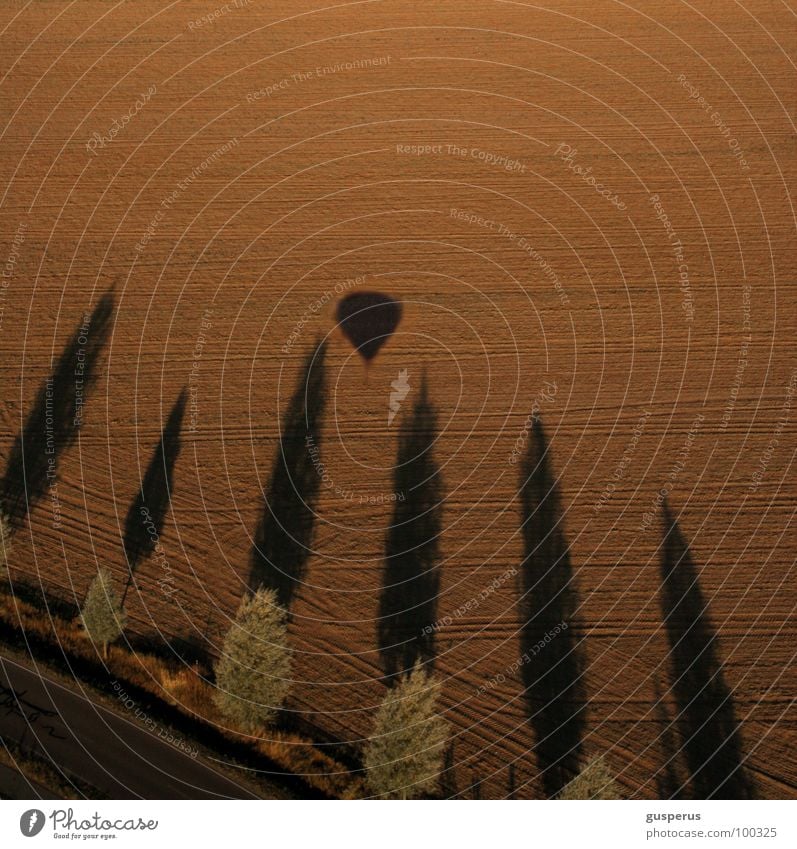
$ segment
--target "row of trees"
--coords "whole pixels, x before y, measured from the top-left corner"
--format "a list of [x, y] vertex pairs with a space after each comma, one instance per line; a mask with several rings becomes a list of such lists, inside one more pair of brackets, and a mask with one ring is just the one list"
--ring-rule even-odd
[[[261, 588], [242, 601], [233, 624], [223, 643], [221, 656], [215, 667], [216, 688], [213, 701], [221, 713], [237, 730], [255, 735], [274, 722], [289, 692], [291, 683], [291, 653], [288, 642], [287, 610], [278, 603], [276, 592]], [[363, 750], [363, 761], [369, 785], [375, 795], [387, 798], [409, 798], [435, 789], [442, 766], [444, 749], [448, 734], [448, 724], [439, 716], [437, 708], [440, 685], [419, 664], [388, 693], [376, 714], [373, 732]], [[119, 594], [115, 589], [110, 571], [101, 567], [89, 587], [81, 613], [81, 621], [87, 635], [107, 659], [109, 645], [123, 633], [127, 617]]]
[[[441, 683], [434, 675], [443, 519], [444, 485], [433, 451], [437, 436], [437, 418], [423, 378], [412, 407], [402, 422], [393, 474], [394, 493], [400, 493], [386, 534], [377, 640], [389, 690], [376, 714], [374, 729], [364, 751], [364, 764], [371, 789], [378, 796], [410, 797], [436, 788], [447, 754], [448, 725], [438, 711]], [[325, 345], [319, 345], [308, 355], [283, 419], [278, 447], [253, 550], [249, 585], [254, 597], [243, 602], [239, 616], [267, 619], [266, 610], [253, 614], [248, 606], [282, 604], [289, 611], [297, 589], [302, 584], [312, 547], [320, 479], [323, 414], [326, 402]], [[524, 475], [523, 510], [535, 518], [523, 524], [526, 544], [521, 612], [525, 620], [522, 643], [531, 645], [546, 633], [551, 616], [570, 618], [573, 609], [568, 552], [561, 533], [550, 534], [551, 517], [558, 511], [558, 496], [552, 484], [541, 425], [536, 426]], [[563, 636], [556, 651], [549, 650], [548, 668], [528, 663], [527, 695], [534, 708], [529, 711], [539, 738], [538, 753], [549, 795], [557, 795], [578, 770], [580, 733], [584, 724], [577, 645]], [[274, 666], [263, 651], [264, 671], [249, 678], [242, 670], [255, 668], [245, 652], [241, 664], [233, 656], [248, 640], [238, 634], [217, 668], [217, 685], [228, 691], [216, 700], [227, 715], [257, 726], [269, 718], [258, 714], [252, 678], [257, 677], [257, 689], [268, 705], [284, 695], [284, 687], [265, 672]], [[533, 596], [541, 613], [535, 614], [526, 600]], [[569, 793], [578, 793], [583, 783], [571, 785]], [[283, 635], [273, 628], [272, 643]], [[597, 769], [589, 764], [587, 778]]]
[[[437, 437], [436, 415], [424, 380], [412, 409], [402, 424], [393, 477], [397, 499], [386, 539], [377, 639], [389, 690], [376, 714], [374, 732], [363, 753], [370, 784], [377, 795], [406, 796], [428, 791], [436, 782], [444, 762], [446, 722], [437, 713], [440, 686], [434, 671], [444, 485], [432, 451]], [[216, 705], [239, 728], [253, 730], [273, 721], [288, 692], [291, 666], [286, 634], [290, 607], [309, 561], [320, 481], [321, 424], [326, 400], [325, 346], [317, 346], [309, 355], [283, 420], [276, 458], [253, 548], [248, 595], [242, 602], [216, 668]], [[582, 766], [587, 701], [583, 683], [585, 661], [574, 623], [577, 604], [560, 499], [541, 422], [534, 421], [519, 481], [524, 554], [520, 569], [519, 602], [521, 656], [533, 658], [521, 666], [529, 719], [537, 738], [536, 752], [546, 796], [556, 796], [588, 785], [604, 767], [593, 761], [581, 772], [581, 785], [572, 782]], [[741, 765], [741, 752], [730, 693], [723, 681], [714, 639], [688, 549], [665, 503], [666, 534], [662, 560], [662, 605], [671, 645], [680, 721], [693, 792], [698, 799], [723, 794], [741, 798], [752, 792]], [[3, 484], [3, 503], [10, 506], [11, 524], [22, 521], [46, 483], [39, 465], [47, 436], [42, 424], [55, 408], [59, 452], [73, 439], [77, 411], [73, 375], [75, 362], [86, 354], [91, 365], [83, 369], [86, 389], [96, 375], [98, 358], [110, 326], [114, 298], [110, 293], [101, 299], [86, 328], [80, 328], [61, 355], [52, 388], [40, 392], [25, 428], [13, 447]], [[150, 553], [169, 509], [173, 468], [178, 457], [186, 396], [183, 392], [175, 403], [127, 517], [124, 540], [130, 582], [139, 561]], [[101, 569], [91, 586], [81, 614], [85, 630], [104, 653], [125, 626], [125, 612], [108, 571]], [[0, 574], [6, 565], [10, 543], [10, 522], [0, 518]], [[560, 621], [569, 624], [542, 653], [529, 651]], [[666, 792], [680, 795], [674, 780]], [[144, 513], [152, 526], [144, 529]]]
[[[311, 355], [305, 370], [308, 377], [287, 412], [278, 463], [272, 476], [265, 514], [256, 538], [251, 595], [243, 600], [234, 624], [226, 638], [216, 668], [216, 704], [229, 721], [244, 730], [254, 730], [273, 721], [289, 690], [290, 654], [287, 642], [287, 613], [295, 586], [301, 579], [312, 531], [312, 505], [320, 483], [308, 456], [304, 433], [316, 434], [325, 396], [323, 361], [325, 350], [319, 346]], [[75, 330], [54, 365], [51, 378], [41, 386], [23, 428], [13, 445], [0, 488], [2, 503], [9, 515], [0, 515], [0, 578], [6, 575], [13, 528], [21, 526], [48, 486], [46, 456], [58, 459], [75, 439], [84, 408], [99, 373], [100, 358], [112, 326], [115, 299], [112, 290], [101, 297], [88, 319]], [[173, 406], [126, 518], [123, 538], [128, 577], [123, 593], [117, 593], [110, 570], [101, 567], [89, 588], [79, 617], [86, 633], [105, 658], [110, 644], [123, 633], [127, 619], [123, 601], [140, 562], [152, 553], [170, 507], [173, 470], [180, 451], [180, 435], [187, 399], [183, 390]], [[420, 668], [402, 682], [408, 695], [401, 701], [408, 715], [419, 716], [410, 706], [420, 699], [424, 708], [435, 701], [440, 687]], [[387, 700], [376, 716], [375, 739], [397, 730], [386, 726]], [[420, 791], [430, 786], [440, 769], [423, 767], [427, 779], [418, 783]], [[386, 769], [382, 769], [374, 785], [387, 791]], [[417, 753], [418, 764], [430, 758], [429, 752]], [[298, 499], [293, 480], [298, 473], [301, 479]], [[439, 731], [442, 721], [431, 718], [432, 726]], [[396, 787], [396, 796], [414, 792]], [[423, 698], [417, 694], [419, 686], [425, 683]]]
[[[584, 762], [584, 740], [587, 726], [586, 659], [577, 612], [579, 606], [557, 477], [553, 470], [544, 427], [537, 415], [533, 421], [519, 476], [520, 514], [524, 549], [518, 589], [521, 667], [528, 718], [536, 738], [535, 750], [546, 796], [585, 792], [597, 782], [605, 793], [616, 792], [616, 784], [603, 781], [604, 761]], [[396, 687], [406, 687], [415, 668], [433, 671], [436, 653], [442, 508], [445, 499], [443, 482], [432, 452], [438, 436], [435, 409], [429, 401], [425, 379], [411, 410], [402, 423], [393, 475], [394, 492], [405, 496], [395, 501], [393, 516], [386, 535], [377, 639], [387, 680]], [[700, 592], [699, 581], [678, 525], [664, 504], [664, 538], [661, 548], [661, 606], [669, 642], [678, 719], [675, 725], [680, 735], [686, 774], [662, 787], [666, 797], [745, 798], [753, 793], [745, 771], [731, 693], [723, 679], [716, 641]], [[308, 356], [285, 418], [257, 545], [254, 550], [250, 586], [272, 586], [288, 608], [301, 582], [310, 556], [317, 503], [322, 440], [321, 425], [325, 403], [324, 346], [319, 346]], [[538, 653], [533, 650], [556, 627], [559, 635]], [[435, 687], [433, 675], [427, 672], [429, 687]], [[313, 445], [312, 459], [306, 446]]]
[[[377, 638], [389, 689], [375, 717], [374, 730], [363, 756], [371, 788], [376, 795], [408, 797], [434, 788], [446, 758], [446, 723], [436, 710], [441, 683], [433, 676], [444, 486], [433, 453], [437, 422], [424, 382], [400, 432], [394, 475], [395, 490], [406, 497], [397, 501], [387, 535]], [[249, 594], [242, 602], [216, 668], [216, 705], [231, 722], [251, 733], [273, 721], [289, 692], [290, 662], [287, 634], [290, 605], [303, 578], [311, 548], [319, 477], [316, 465], [321, 444], [320, 428], [325, 398], [324, 347], [310, 354], [286, 415], [253, 555]], [[575, 794], [615, 794], [616, 782], [606, 780], [606, 763], [594, 760], [582, 768], [587, 698], [583, 681], [586, 664], [576, 614], [578, 607], [558, 485], [540, 420], [534, 421], [520, 475], [520, 506], [524, 548], [519, 587], [521, 670], [529, 721], [537, 741], [535, 749], [546, 796], [573, 798]], [[729, 691], [725, 688], [691, 560], [676, 525], [665, 504], [666, 537], [662, 550], [662, 603], [671, 644], [685, 754], [691, 776], [687, 781], [674, 778], [661, 790], [668, 796], [681, 796], [688, 781], [696, 798], [735, 794], [742, 797], [752, 794], [744, 773]], [[568, 624], [540, 653], [532, 650], [560, 623]], [[711, 716], [724, 722], [719, 741]]]

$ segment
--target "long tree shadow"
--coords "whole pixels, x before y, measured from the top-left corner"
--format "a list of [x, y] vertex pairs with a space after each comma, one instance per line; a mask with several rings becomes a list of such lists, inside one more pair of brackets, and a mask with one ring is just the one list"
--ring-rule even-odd
[[679, 709], [679, 728], [690, 775], [691, 795], [697, 799], [753, 799], [753, 788], [743, 764], [742, 747], [731, 693], [724, 679], [717, 636], [711, 625], [695, 565], [688, 545], [666, 500], [663, 506], [664, 538], [661, 550], [661, 579], [660, 598], [663, 618], [667, 629], [674, 680], [673, 689]]
[[262, 587], [271, 588], [276, 592], [280, 604], [289, 609], [294, 595], [301, 584], [310, 555], [318, 495], [323, 471], [321, 460], [321, 420], [326, 400], [325, 356], [327, 343], [320, 343], [309, 353], [283, 420], [279, 445], [265, 499], [264, 511], [256, 532], [252, 551], [249, 587], [253, 592]]
[[[140, 562], [154, 552], [159, 540], [171, 502], [174, 468], [181, 449], [181, 431], [187, 400], [187, 390], [183, 389], [174, 404], [154, 450], [135, 499], [131, 502], [126, 518], [123, 542], [128, 571], [128, 580], [125, 593], [134, 579], [134, 574]], [[170, 588], [162, 585], [167, 593]]]
[[656, 774], [657, 795], [660, 800], [677, 800], [682, 798], [684, 781], [681, 776], [680, 763], [681, 750], [677, 747], [673, 732], [673, 724], [669, 717], [658, 683], [654, 681], [654, 687], [656, 727], [660, 729], [660, 746], [666, 760]]
[[35, 504], [56, 481], [59, 457], [75, 439], [83, 418], [83, 408], [96, 378], [101, 353], [107, 341], [114, 307], [114, 293], [108, 292], [100, 298], [91, 315], [85, 317], [62, 352], [53, 371], [40, 388], [24, 426], [13, 444], [0, 490], [2, 494], [2, 508], [13, 528], [21, 526]]
[[439, 542], [442, 526], [443, 481], [432, 453], [437, 431], [436, 413], [428, 398], [425, 374], [411, 415], [402, 422], [393, 479], [395, 502], [393, 516], [387, 532], [385, 559], [379, 608], [378, 643], [385, 672], [389, 679], [411, 669], [417, 660], [433, 665], [435, 657], [435, 628], [440, 579], [439, 572], [440, 550]]
[[526, 456], [521, 468], [520, 484], [524, 557], [521, 568], [519, 609], [521, 621], [521, 667], [529, 719], [536, 738], [536, 752], [545, 794], [552, 798], [578, 773], [586, 722], [586, 700], [583, 682], [584, 664], [576, 633], [577, 600], [568, 546], [562, 529], [563, 517], [557, 483], [552, 473], [543, 426], [537, 418], [532, 427]]

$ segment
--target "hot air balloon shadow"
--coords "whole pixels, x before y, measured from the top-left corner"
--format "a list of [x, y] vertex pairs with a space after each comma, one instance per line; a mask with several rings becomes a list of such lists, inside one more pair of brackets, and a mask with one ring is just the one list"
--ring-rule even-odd
[[337, 306], [336, 317], [340, 329], [363, 359], [367, 367], [394, 332], [402, 317], [402, 306], [400, 302], [389, 296], [378, 292], [362, 291], [352, 293], [341, 299]]

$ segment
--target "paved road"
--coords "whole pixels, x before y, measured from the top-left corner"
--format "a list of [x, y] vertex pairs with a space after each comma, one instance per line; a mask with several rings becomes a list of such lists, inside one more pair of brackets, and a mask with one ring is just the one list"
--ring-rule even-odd
[[[215, 769], [199, 757], [194, 757], [162, 739], [143, 726], [141, 720], [129, 719], [93, 702], [84, 695], [8, 658], [0, 657], [0, 738], [40, 752], [70, 775], [80, 778], [109, 798], [117, 799], [138, 798], [158, 799], [257, 798], [251, 791]], [[291, 798], [287, 791], [274, 786], [273, 797]]]

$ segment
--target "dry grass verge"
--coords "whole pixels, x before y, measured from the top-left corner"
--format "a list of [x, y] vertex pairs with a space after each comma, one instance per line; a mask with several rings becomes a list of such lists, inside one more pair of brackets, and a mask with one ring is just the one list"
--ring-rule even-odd
[[17, 649], [25, 648], [36, 654], [37, 659], [52, 663], [61, 671], [91, 684], [106, 695], [114, 696], [113, 681], [119, 682], [127, 694], [160, 719], [202, 745], [288, 786], [300, 797], [315, 796], [338, 798], [357, 798], [364, 795], [363, 780], [345, 766], [319, 749], [307, 737], [275, 729], [267, 729], [267, 737], [256, 739], [227, 728], [215, 709], [211, 696], [213, 686], [208, 679], [209, 671], [197, 664], [190, 670], [156, 656], [117, 645], [111, 646], [107, 659], [103, 658], [74, 619], [65, 618], [48, 605], [46, 609], [15, 593], [6, 582], [0, 585], [0, 640]]

